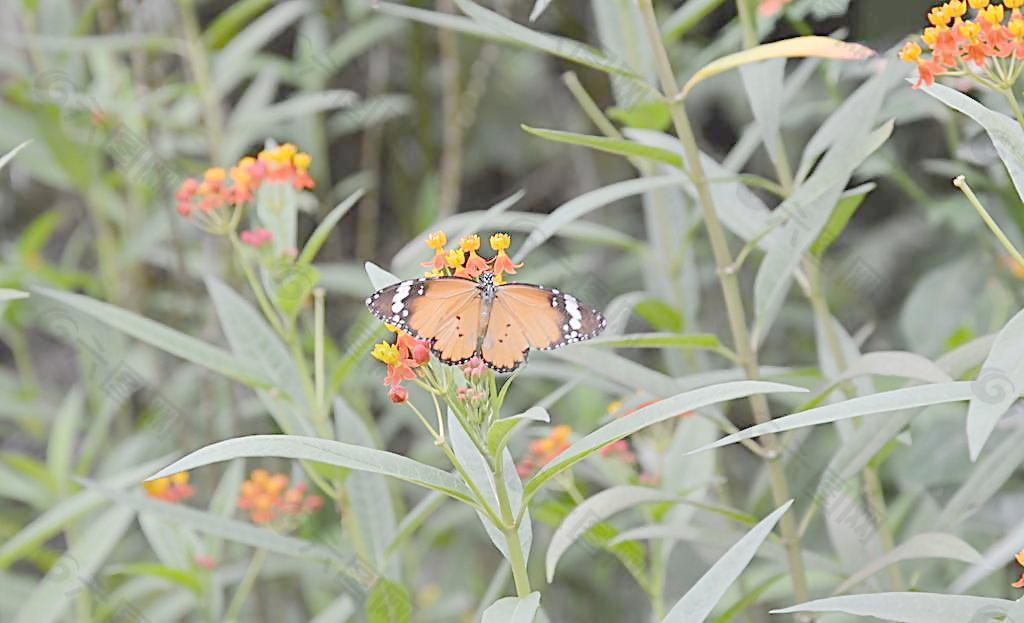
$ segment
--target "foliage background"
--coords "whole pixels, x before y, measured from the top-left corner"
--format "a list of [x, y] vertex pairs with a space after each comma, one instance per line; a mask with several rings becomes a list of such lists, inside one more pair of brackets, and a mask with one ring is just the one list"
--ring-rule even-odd
[[[364, 260], [408, 275], [423, 234], [452, 214], [483, 211], [522, 190], [512, 213], [482, 230], [512, 229], [518, 245], [557, 205], [637, 174], [622, 158], [542, 140], [523, 131], [519, 124], [596, 134], [562, 80], [572, 70], [604, 110], [616, 104], [607, 75], [532, 50], [458, 35], [376, 10], [363, 0], [221, 2], [20, 0], [0, 6], [0, 153], [32, 140], [2, 171], [0, 288], [80, 291], [216, 344], [225, 344], [203, 280], [211, 276], [239, 285], [243, 278], [221, 241], [200, 233], [173, 214], [173, 182], [260, 149], [267, 139], [295, 143], [312, 154], [316, 201], [299, 221], [305, 238], [327, 211], [360, 187], [367, 192], [331, 235], [316, 263], [328, 293], [328, 357], [343, 368], [335, 388], [382, 447], [437, 464], [435, 450], [406, 412], [386, 403], [377, 365], [365, 355], [380, 331], [361, 307], [368, 290]], [[4, 308], [0, 377], [0, 535], [17, 545], [0, 549], [0, 620], [12, 620], [72, 542], [95, 536], [92, 527], [119, 519], [80, 478], [140, 480], [175, 455], [240, 434], [277, 432], [251, 391], [35, 297]], [[897, 122], [893, 138], [858, 170], [853, 183], [876, 183], [824, 263], [829, 307], [863, 352], [901, 350], [933, 359], [999, 330], [1021, 306], [1021, 286], [981, 222], [948, 180], [965, 171], [1013, 240], [1020, 241], [1024, 212], [987, 137], [969, 120], [896, 79], [887, 89], [878, 119]], [[530, 256], [523, 278], [571, 290], [599, 307], [636, 290], [646, 304], [627, 320], [630, 332], [673, 330], [728, 335], [706, 243], [679, 218], [666, 232], [644, 219], [640, 199], [632, 196], [573, 224]], [[124, 523], [111, 552], [88, 576], [59, 617], [99, 621], [132, 604], [148, 621], [203, 620], [241, 578], [250, 549], [205, 535], [205, 547], [222, 554], [217, 571], [208, 574], [172, 553], [186, 540], [173, 521], [150, 512], [150, 526]], [[469, 620], [499, 592], [487, 591], [502, 560], [468, 509], [445, 504], [404, 543], [397, 561], [406, 594], [375, 598], [413, 603], [416, 621]], [[885, 522], [899, 543], [920, 532], [960, 491], [979, 487], [983, 466], [968, 459], [960, 405], [930, 408], [910, 426], [912, 445], [890, 444], [875, 459], [890, 507]], [[1021, 505], [1018, 450], [999, 447], [1013, 471], [949, 529], [986, 556], [976, 583], [961, 581], [965, 563], [931, 560], [904, 564], [899, 588], [1010, 598]], [[557, 422], [586, 433], [605, 421], [609, 402], [664, 397], [626, 370], [592, 370], [569, 357], [537, 357], [517, 383], [514, 408], [543, 403]], [[601, 546], [577, 547], [566, 555], [554, 584], [544, 587], [544, 609], [551, 621], [646, 620], [649, 602]], [[928, 1], [855, 0], [827, 19], [782, 21], [764, 35], [768, 41], [813, 31], [864, 43], [895, 63], [892, 48], [923, 25]], [[311, 565], [274, 553], [243, 620], [308, 620], [337, 604], [338, 587]], [[735, 71], [708, 81], [686, 103], [703, 149], [717, 160], [728, 156], [752, 124], [751, 108]], [[811, 305], [791, 295], [762, 350], [762, 365], [782, 368], [779, 378], [818, 389], [831, 374], [820, 370]], [[792, 155], [868, 75], [867, 66], [826, 63], [812, 72], [781, 120]], [[772, 510], [761, 461], [739, 446], [714, 453], [712, 498], [761, 519]], [[680, 78], [741, 45], [733, 3], [720, 4], [680, 37], [668, 37], [670, 55]], [[718, 533], [722, 517], [695, 518], [700, 537], [680, 544], [668, 562], [665, 601], [671, 605], [745, 529]], [[556, 0], [532, 27], [609, 49], [617, 33], [603, 30], [594, 8], [620, 0]], [[104, 384], [106, 366], [124, 364], [140, 374], [183, 416], [170, 430], [148, 425], [153, 409], [138, 397], [113, 395]], [[835, 430], [815, 430], [789, 471], [798, 505], [806, 504], [825, 465], [841, 448]], [[661, 380], [722, 366], [708, 355], [632, 349], [619, 352]], [[850, 574], [866, 562], [849, 540], [816, 525], [804, 546]], [[697, 257], [675, 300], [667, 296], [657, 268], [668, 259], [660, 236]], [[193, 475], [201, 500], [223, 516], [232, 512], [214, 493], [241, 466], [198, 469]], [[304, 526], [298, 537], [345, 542], [347, 523], [324, 511]], [[769, 558], [715, 612], [724, 621], [744, 595], [786, 568]], [[766, 621], [768, 608], [793, 605], [788, 588], [775, 582], [741, 616]], [[528, 25], [528, 3], [494, 0], [482, 4]], [[594, 467], [579, 470], [585, 494], [618, 483]], [[403, 486], [387, 490], [399, 519], [421, 498]], [[537, 524], [557, 524], [564, 495], [551, 494]], [[773, 177], [770, 159], [756, 148], [744, 172]], [[454, 4], [440, 0], [397, 3], [455, 14]], [[739, 429], [752, 423], [745, 404], [727, 412]], [[696, 0], [655, 3], [664, 19]], [[811, 574], [815, 595], [828, 595], [837, 582]], [[1003, 439], [1020, 437], [1019, 415], [998, 431]], [[882, 573], [855, 592], [892, 589]], [[158, 158], [161, 181], [140, 165], [146, 156]], [[680, 193], [673, 208], [689, 215], [689, 201]], [[980, 359], [953, 376], [972, 379]], [[257, 463], [289, 471], [290, 462], [266, 460]], [[890, 379], [878, 381], [878, 391], [902, 386]], [[745, 272], [741, 284], [750, 291], [754, 271]], [[49, 527], [25, 538], [43, 517]], [[192, 590], [196, 581], [218, 590]]]

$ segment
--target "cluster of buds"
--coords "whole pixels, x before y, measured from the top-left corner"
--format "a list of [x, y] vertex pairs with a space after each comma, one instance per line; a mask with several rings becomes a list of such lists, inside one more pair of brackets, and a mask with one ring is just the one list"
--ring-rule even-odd
[[191, 219], [200, 227], [212, 233], [223, 235], [235, 229], [241, 216], [241, 208], [253, 199], [256, 192], [265, 184], [289, 184], [297, 190], [311, 189], [315, 185], [307, 170], [312, 160], [308, 154], [299, 151], [291, 143], [260, 151], [256, 158], [248, 156], [242, 158], [228, 170], [218, 167], [207, 169], [201, 178], [187, 178], [181, 185], [175, 195], [178, 213], [185, 218]]
[[899, 54], [902, 61], [917, 64], [919, 77], [915, 87], [932, 85], [938, 75], [965, 76], [986, 87], [1001, 92], [1013, 87], [1024, 67], [1019, 61], [1024, 61], [1024, 16], [1021, 12], [1024, 0], [1003, 0], [1001, 4], [990, 0], [951, 0], [932, 8], [928, 15], [930, 26], [924, 29], [921, 39], [930, 52], [929, 56], [917, 41], [908, 41]]
[[249, 479], [242, 483], [237, 504], [238, 508], [247, 511], [252, 522], [261, 525], [285, 522], [292, 523], [319, 509], [322, 505], [322, 500], [318, 495], [307, 494], [307, 486], [303, 483], [298, 483], [289, 488], [289, 478], [283, 474], [269, 474], [266, 470], [257, 469], [250, 473]]
[[432, 259], [421, 264], [431, 269], [424, 274], [428, 277], [445, 276], [458, 276], [475, 279], [485, 272], [494, 273], [496, 284], [504, 283], [504, 274], [514, 275], [524, 264], [514, 264], [506, 252], [511, 244], [511, 236], [506, 233], [496, 233], [489, 238], [489, 246], [496, 253], [494, 257], [487, 259], [477, 254], [482, 244], [479, 235], [474, 234], [463, 237], [457, 248], [446, 250], [447, 238], [443, 230], [428, 235], [427, 246], [435, 252]]
[[426, 365], [430, 359], [430, 351], [428, 342], [416, 339], [410, 335], [388, 325], [388, 329], [396, 334], [396, 341], [392, 343], [386, 341], [376, 344], [372, 352], [372, 356], [386, 365], [387, 369], [384, 384], [389, 387], [389, 399], [395, 403], [405, 403], [408, 399], [408, 392], [403, 386], [403, 382], [417, 379], [417, 370]]
[[569, 439], [572, 433], [572, 428], [566, 424], [553, 427], [547, 436], [533, 441], [529, 444], [528, 453], [516, 466], [517, 472], [521, 478], [526, 478], [545, 465], [550, 462], [569, 447]]
[[143, 486], [148, 496], [165, 501], [174, 503], [191, 498], [194, 494], [194, 490], [189, 483], [189, 472], [179, 472], [179, 473], [166, 477], [150, 481], [144, 482]]
[[273, 236], [271, 232], [263, 228], [256, 228], [258, 229], [249, 230], [241, 232], [240, 237], [242, 243], [257, 249], [266, 246], [272, 242]]

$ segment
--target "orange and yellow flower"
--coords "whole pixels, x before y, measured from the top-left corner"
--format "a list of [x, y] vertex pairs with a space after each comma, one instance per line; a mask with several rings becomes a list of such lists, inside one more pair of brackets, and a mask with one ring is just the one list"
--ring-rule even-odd
[[951, 0], [931, 9], [927, 16], [930, 26], [922, 30], [921, 41], [927, 46], [929, 54], [915, 41], [908, 41], [899, 54], [901, 60], [918, 65], [918, 79], [913, 88], [932, 85], [937, 77], [944, 75], [965, 76], [986, 87], [1002, 90], [1015, 84], [1024, 68], [1016, 63], [1006, 63], [1004, 59], [1024, 60], [1024, 16], [1021, 12], [1024, 0], [1007, 0], [1002, 3], [994, 3], [987, 0]]
[[307, 486], [303, 483], [297, 483], [289, 489], [289, 478], [283, 474], [271, 474], [262, 469], [257, 469], [250, 473], [249, 479], [242, 483], [237, 504], [238, 508], [247, 511], [252, 522], [258, 524], [268, 524], [283, 518], [300, 518], [319, 509], [322, 505], [322, 500], [318, 495], [307, 494]]
[[189, 482], [189, 472], [181, 472], [164, 478], [144, 482], [143, 486], [148, 496], [168, 502], [178, 502], [190, 498], [194, 495], [194, 491]]
[[417, 339], [395, 327], [386, 327], [396, 334], [396, 340], [393, 344], [386, 341], [376, 344], [371, 353], [373, 357], [387, 366], [384, 384], [389, 387], [389, 398], [392, 402], [401, 403], [406, 401], [408, 396], [407, 391], [401, 386], [406, 381], [416, 380], [417, 376], [416, 369], [428, 363], [430, 358], [429, 342]]
[[569, 447], [569, 438], [572, 433], [572, 428], [566, 424], [553, 427], [546, 437], [532, 441], [529, 445], [528, 454], [515, 466], [521, 478], [527, 477], [550, 462]]

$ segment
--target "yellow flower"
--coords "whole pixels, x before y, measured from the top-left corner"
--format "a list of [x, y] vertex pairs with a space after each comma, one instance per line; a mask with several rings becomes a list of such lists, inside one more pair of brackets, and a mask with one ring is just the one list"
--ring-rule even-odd
[[899, 53], [899, 58], [904, 61], [907, 62], [915, 63], [919, 61], [922, 53], [922, 48], [915, 41], [908, 41]]
[[[1020, 19], [1014, 19], [1009, 22], [1008, 29], [1012, 37], [1018, 40], [1024, 37], [1024, 20]], [[1019, 1], [1024, 2], [1024, 0]]]
[[296, 154], [293, 158], [293, 163], [296, 168], [300, 170], [307, 170], [311, 163], [311, 157], [309, 154], [302, 152]]
[[489, 238], [490, 247], [495, 251], [503, 251], [508, 249], [511, 243], [510, 235], [506, 233], [496, 233]]
[[979, 12], [979, 18], [987, 21], [993, 25], [998, 25], [1002, 23], [1005, 15], [1003, 5], [992, 5]]
[[938, 40], [939, 35], [949, 30], [948, 28], [942, 27], [930, 27], [923, 30], [922, 38], [929, 47], [934, 47]]
[[463, 267], [465, 260], [465, 254], [459, 249], [451, 249], [446, 256], [446, 265], [452, 269], [457, 269]]
[[220, 182], [224, 180], [226, 176], [226, 173], [224, 169], [219, 167], [215, 167], [206, 170], [204, 174], [204, 181], [209, 182]]
[[382, 342], [375, 345], [372, 352], [372, 356], [383, 363], [390, 365], [396, 364], [400, 358], [400, 353], [397, 345], [384, 342]]
[[290, 143], [282, 144], [278, 149], [279, 158], [284, 161], [290, 160], [297, 152], [296, 146]]
[[989, 6], [991, 0], [968, 0], [970, 7], [976, 10], [980, 10], [985, 8]]
[[442, 250], [447, 243], [447, 239], [445, 233], [442, 231], [438, 231], [428, 235], [427, 240], [427, 244], [429, 248], [440, 251]]
[[[952, 18], [956, 18], [961, 17], [966, 14], [967, 6], [964, 0], [952, 0], [946, 5], [947, 9], [947, 14]], [[1024, 0], [1010, 0], [1019, 2], [1024, 3]]]
[[951, 18], [948, 11], [948, 7], [945, 5], [937, 6], [932, 8], [928, 15], [928, 20], [935, 26], [947, 26]]
[[460, 245], [461, 250], [468, 253], [477, 251], [480, 247], [481, 242], [479, 236], [475, 234], [465, 237], [461, 240]]
[[1003, 4], [1008, 8], [1012, 9], [1016, 9], [1021, 8], [1024, 4], [1024, 0], [1004, 0]]
[[979, 36], [981, 32], [981, 26], [977, 23], [968, 21], [960, 26], [959, 31], [964, 38], [973, 43], [977, 42]]

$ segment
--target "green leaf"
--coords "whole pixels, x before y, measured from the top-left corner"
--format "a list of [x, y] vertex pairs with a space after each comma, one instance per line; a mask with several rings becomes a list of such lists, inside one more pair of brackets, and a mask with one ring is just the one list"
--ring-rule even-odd
[[664, 131], [671, 122], [671, 106], [666, 102], [658, 100], [638, 103], [628, 108], [615, 107], [608, 110], [607, 115], [612, 119], [627, 127], [660, 131]]
[[261, 48], [270, 43], [293, 23], [303, 16], [311, 12], [312, 6], [304, 0], [289, 0], [274, 6], [249, 24], [214, 57], [211, 72], [217, 93], [224, 95], [235, 89], [246, 76], [245, 66]]
[[278, 336], [268, 325], [262, 314], [250, 303], [227, 285], [215, 278], [208, 277], [206, 284], [224, 332], [232, 349], [237, 357], [257, 367], [264, 378], [275, 379], [275, 387], [280, 393], [257, 391], [258, 395], [283, 430], [289, 433], [313, 434], [313, 428], [308, 415], [309, 406], [300, 373], [287, 348]]
[[531, 12], [529, 19], [532, 22], [537, 20], [544, 12], [548, 7], [552, 0], [535, 0], [534, 6]]
[[187, 571], [154, 563], [132, 563], [115, 565], [109, 569], [109, 575], [120, 575], [154, 577], [171, 582], [189, 590], [198, 595], [203, 591], [203, 583], [196, 577]]
[[994, 145], [998, 154], [1009, 173], [1019, 197], [1024, 201], [1024, 130], [1016, 121], [1001, 113], [991, 110], [976, 100], [958, 91], [937, 83], [920, 89], [949, 107], [968, 116], [983, 127]]
[[202, 35], [203, 44], [210, 49], [220, 49], [247, 24], [272, 4], [272, 0], [240, 0], [233, 3], [216, 17], [205, 30]]
[[6, 288], [0, 288], [0, 303], [5, 303], [14, 300], [24, 299], [29, 297], [29, 293], [18, 290]]
[[364, 195], [364, 191], [360, 189], [348, 197], [334, 208], [318, 225], [307, 241], [301, 253], [296, 260], [296, 264], [310, 264], [314, 259], [336, 225]]
[[683, 157], [670, 151], [624, 139], [619, 139], [553, 130], [543, 129], [522, 125], [522, 129], [528, 133], [549, 140], [573, 145], [582, 146], [608, 153], [628, 157], [638, 157], [681, 169], [683, 168]]
[[1024, 605], [1009, 600], [960, 595], [951, 595], [921, 592], [881, 593], [835, 597], [811, 601], [784, 609], [772, 610], [771, 614], [788, 614], [800, 612], [831, 612], [842, 613], [904, 623], [986, 623], [997, 621], [997, 615], [1008, 616], [1004, 621], [1024, 620]]
[[[481, 453], [453, 411], [449, 409], [447, 419], [449, 436], [454, 453], [478, 491], [482, 493], [490, 507], [497, 512], [500, 505], [489, 461]], [[500, 455], [502, 462], [502, 474], [512, 514], [516, 517], [523, 504], [523, 486], [510, 453], [507, 449]], [[507, 540], [504, 532], [481, 510], [477, 510], [478, 516], [492, 542], [507, 560], [511, 560]], [[522, 508], [523, 518], [519, 525], [518, 534], [523, 556], [528, 560], [533, 538], [531, 521], [528, 508]]]
[[895, 390], [856, 398], [781, 417], [765, 423], [759, 424], [723, 438], [718, 441], [688, 453], [693, 454], [728, 445], [767, 434], [780, 432], [868, 415], [967, 400], [972, 396], [971, 382], [959, 381], [957, 382], [939, 383]]
[[811, 254], [819, 258], [823, 257], [824, 253], [839, 237], [846, 227], [849, 221], [866, 198], [877, 186], [873, 183], [867, 183], [845, 192], [830, 216], [821, 233], [810, 249]]
[[559, 560], [572, 544], [596, 524], [622, 511], [642, 505], [678, 501], [678, 496], [647, 487], [629, 486], [622, 485], [603, 490], [580, 503], [568, 514], [552, 536], [548, 548], [545, 561], [546, 576], [548, 583], [552, 582], [555, 570]]
[[683, 393], [664, 399], [616, 420], [592, 432], [570, 446], [535, 474], [525, 487], [526, 500], [530, 499], [546, 482], [603, 447], [659, 422], [675, 417], [679, 414], [717, 403], [758, 394], [781, 392], [804, 392], [802, 388], [782, 384], [754, 381], [740, 381], [714, 385]]
[[21, 150], [31, 143], [31, 139], [29, 139], [16, 146], [1, 157], [0, 158], [0, 170], [2, 170], [17, 154]]
[[716, 335], [712, 334], [647, 333], [639, 333], [637, 334], [611, 335], [596, 338], [587, 342], [586, 347], [593, 347], [599, 346], [617, 348], [676, 348], [699, 349], [723, 353], [730, 353], [729, 349], [724, 346]]
[[133, 521], [135, 514], [131, 509], [117, 507], [108, 510], [98, 517], [80, 534], [74, 543], [49, 570], [18, 612], [12, 623], [53, 623], [59, 620], [79, 592], [91, 593], [95, 574], [122, 539], [124, 534]]
[[780, 132], [784, 91], [785, 71], [786, 63], [785, 59], [774, 59], [753, 64], [740, 67], [742, 82], [763, 144], [772, 162], [777, 168], [788, 165], [788, 160]]
[[505, 418], [499, 419], [492, 424], [487, 435], [487, 450], [493, 456], [497, 456], [502, 453], [516, 428], [521, 424], [531, 421], [550, 422], [550, 416], [546, 409], [539, 407], [533, 407], [522, 413]]
[[515, 261], [520, 262], [531, 252], [553, 236], [564, 227], [599, 208], [604, 207], [625, 198], [643, 194], [652, 190], [679, 185], [679, 178], [672, 176], [662, 176], [629, 180], [612, 184], [578, 196], [555, 209], [537, 226], [515, 254]]
[[[271, 384], [248, 362], [240, 359], [225, 351], [159, 323], [118, 307], [80, 295], [43, 288], [33, 288], [37, 295], [62, 303], [130, 336], [184, 359], [252, 387], [265, 388]], [[64, 315], [60, 320], [71, 331], [77, 331], [77, 326], [72, 316]]]
[[981, 554], [968, 544], [954, 535], [941, 533], [922, 533], [914, 536], [856, 572], [832, 592], [838, 594], [843, 593], [885, 568], [901, 561], [923, 559], [946, 559], [978, 564], [981, 560]]
[[779, 520], [792, 504], [791, 499], [760, 522], [723, 555], [673, 607], [664, 619], [662, 623], [689, 623], [693, 621], [703, 621], [711, 614], [712, 610], [732, 584], [747, 566]]
[[84, 393], [76, 386], [69, 391], [56, 414], [51, 430], [46, 453], [46, 461], [49, 472], [61, 496], [66, 495], [71, 485], [72, 463], [76, 440], [81, 423], [85, 408]]
[[191, 453], [146, 480], [152, 480], [215, 463], [237, 458], [258, 457], [274, 457], [313, 461], [392, 477], [442, 492], [458, 500], [471, 503], [469, 491], [460, 479], [447, 472], [397, 454], [319, 438], [285, 435], [254, 435], [234, 438], [209, 445]]
[[387, 271], [381, 268], [372, 262], [365, 262], [365, 269], [374, 290], [378, 290], [401, 281], [398, 277]]
[[524, 598], [514, 597], [508, 597], [500, 599], [490, 606], [483, 614], [481, 623], [533, 623], [539, 609], [541, 596], [539, 592], [534, 591]]
[[630, 77], [635, 76], [627, 66], [607, 56], [601, 51], [574, 40], [550, 35], [532, 30], [504, 17], [469, 0], [454, 0], [458, 7], [477, 23], [497, 36], [510, 42], [556, 56], [609, 73]]
[[[25, 526], [16, 534], [5, 541], [0, 547], [0, 569], [6, 569], [14, 562], [30, 554], [33, 549], [38, 547], [76, 521], [100, 506], [107, 499], [97, 491], [87, 489], [78, 492], [48, 509]], [[138, 484], [155, 469], [164, 463], [166, 459], [160, 458], [126, 470], [114, 477], [104, 481], [105, 486], [116, 489]]]
[[320, 278], [319, 272], [313, 265], [287, 262], [279, 271], [274, 271], [274, 286], [273, 290], [274, 306], [285, 316], [290, 319], [295, 318], [319, 282]]
[[[792, 275], [821, 232], [856, 168], [887, 141], [895, 125], [891, 120], [866, 136], [856, 133], [857, 127], [851, 124], [851, 133], [831, 148], [811, 177], [802, 184], [776, 210], [777, 218], [788, 218], [781, 235], [777, 237], [759, 268], [755, 282], [755, 295], [756, 317], [754, 336], [759, 342], [765, 338], [781, 308], [792, 281]], [[865, 132], [874, 115], [864, 111]]]
[[970, 399], [966, 422], [968, 446], [971, 460], [975, 462], [1000, 419], [1024, 391], [1024, 358], [1020, 357], [1024, 349], [1024, 311], [1019, 311], [1000, 331], [974, 383], [975, 394]]
[[380, 578], [374, 585], [367, 598], [365, 609], [368, 623], [407, 623], [411, 622], [412, 607], [408, 591], [402, 586], [386, 578]]

